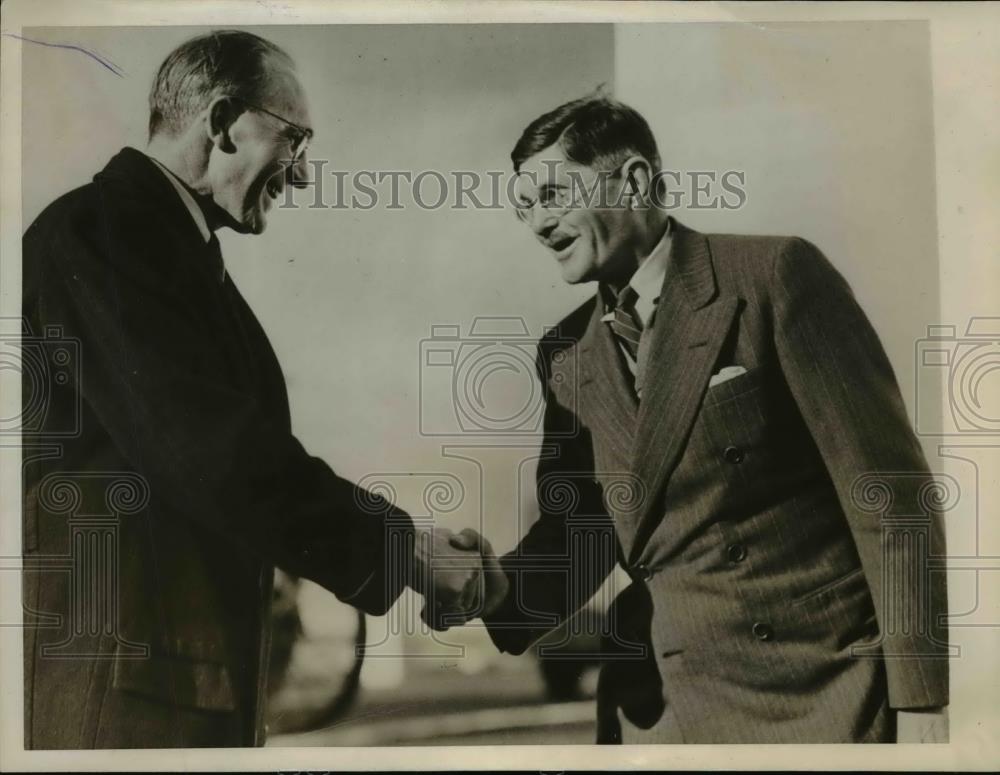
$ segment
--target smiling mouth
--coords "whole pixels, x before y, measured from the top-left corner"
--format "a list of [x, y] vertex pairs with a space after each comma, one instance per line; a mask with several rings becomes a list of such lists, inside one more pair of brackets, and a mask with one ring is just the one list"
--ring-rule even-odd
[[578, 237], [564, 237], [552, 242], [549, 246], [558, 260], [563, 260], [568, 256]]
[[281, 193], [283, 189], [283, 182], [278, 176], [274, 176], [266, 182], [265, 189], [268, 196], [274, 201]]

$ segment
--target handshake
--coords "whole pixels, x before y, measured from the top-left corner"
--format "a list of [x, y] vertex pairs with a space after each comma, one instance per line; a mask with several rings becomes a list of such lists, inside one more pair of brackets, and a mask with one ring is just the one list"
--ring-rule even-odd
[[488, 541], [475, 530], [467, 528], [456, 534], [445, 528], [417, 528], [415, 535], [414, 557], [408, 584], [425, 598], [421, 619], [434, 630], [443, 631], [454, 625], [462, 625], [474, 618], [488, 615], [497, 608], [508, 592], [508, 580]]

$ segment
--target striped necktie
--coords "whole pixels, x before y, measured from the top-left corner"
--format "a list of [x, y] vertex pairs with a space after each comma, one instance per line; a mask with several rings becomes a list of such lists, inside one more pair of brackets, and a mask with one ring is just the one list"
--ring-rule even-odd
[[631, 285], [626, 285], [618, 294], [613, 312], [614, 318], [610, 322], [611, 329], [631, 356], [633, 360], [637, 360], [638, 349], [643, 326], [635, 310], [634, 304], [639, 296]]

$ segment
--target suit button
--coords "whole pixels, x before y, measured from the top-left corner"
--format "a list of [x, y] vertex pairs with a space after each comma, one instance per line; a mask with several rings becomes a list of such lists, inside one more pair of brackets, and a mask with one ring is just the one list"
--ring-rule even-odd
[[772, 639], [774, 635], [773, 630], [770, 626], [764, 623], [758, 622], [753, 625], [752, 630], [755, 637], [762, 641], [767, 641]]
[[635, 576], [641, 580], [648, 580], [652, 575], [652, 573], [646, 564], [637, 564], [633, 570]]
[[743, 461], [745, 454], [743, 450], [734, 446], [729, 446], [723, 451], [723, 456], [726, 461], [732, 464], [738, 464]]
[[747, 551], [745, 545], [735, 543], [727, 546], [727, 555], [730, 562], [737, 563], [745, 559], [747, 555]]

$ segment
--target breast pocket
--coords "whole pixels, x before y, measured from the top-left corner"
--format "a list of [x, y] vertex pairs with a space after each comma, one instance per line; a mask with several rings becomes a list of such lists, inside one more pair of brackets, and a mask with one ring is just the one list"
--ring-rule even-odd
[[711, 453], [722, 467], [738, 478], [742, 478], [747, 469], [762, 465], [766, 461], [768, 430], [771, 413], [768, 394], [763, 383], [763, 376], [760, 369], [754, 369], [709, 388], [706, 392], [699, 418], [700, 423], [712, 448]]
[[733, 399], [743, 394], [760, 388], [763, 374], [759, 366], [748, 370], [741, 374], [724, 380], [714, 385], [709, 386], [706, 393], [704, 405], [708, 407]]

